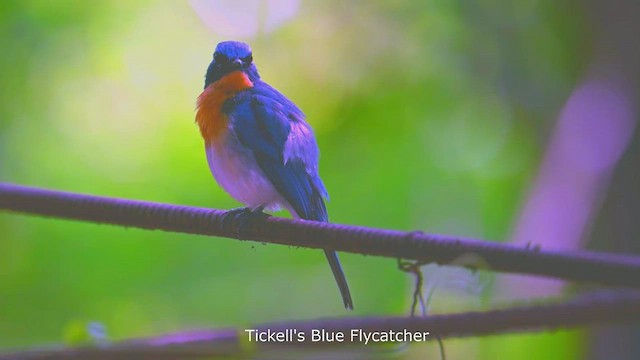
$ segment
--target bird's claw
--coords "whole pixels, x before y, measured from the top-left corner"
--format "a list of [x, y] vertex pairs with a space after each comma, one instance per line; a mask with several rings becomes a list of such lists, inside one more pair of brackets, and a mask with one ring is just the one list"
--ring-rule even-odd
[[224, 213], [222, 221], [224, 229], [228, 229], [230, 233], [235, 230], [235, 234], [237, 238], [243, 238], [247, 231], [251, 220], [260, 217], [268, 217], [269, 215], [263, 212], [264, 207], [260, 207], [253, 209], [246, 207], [240, 208], [232, 209]]

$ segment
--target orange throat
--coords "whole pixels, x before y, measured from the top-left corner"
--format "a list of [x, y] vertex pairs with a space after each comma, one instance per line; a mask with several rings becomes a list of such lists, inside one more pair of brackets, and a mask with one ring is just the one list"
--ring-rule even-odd
[[230, 99], [238, 92], [253, 87], [253, 83], [243, 71], [235, 71], [226, 75], [217, 81], [209, 85], [198, 97], [197, 102], [196, 122], [206, 145], [208, 145], [221, 139], [226, 135], [228, 126], [227, 117], [222, 111], [222, 107], [226, 100]]

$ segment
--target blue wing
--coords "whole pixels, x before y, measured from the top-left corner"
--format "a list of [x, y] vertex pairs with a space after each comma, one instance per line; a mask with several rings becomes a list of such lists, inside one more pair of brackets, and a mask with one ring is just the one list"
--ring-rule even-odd
[[[252, 90], [237, 96], [228, 111], [235, 136], [242, 145], [251, 150], [255, 160], [276, 189], [292, 207], [300, 218], [327, 222], [329, 217], [322, 197], [328, 197], [327, 192], [318, 174], [318, 148], [310, 128], [304, 121], [304, 115], [291, 101], [265, 83], [257, 83]], [[325, 250], [325, 254], [337, 283], [346, 308], [353, 309], [353, 304], [345, 276], [335, 251]]]
[[[255, 91], [250, 91], [238, 96], [233, 107], [229, 112], [233, 131], [241, 144], [252, 151], [257, 163], [280, 194], [287, 200], [299, 217], [310, 220], [329, 221], [323, 198], [327, 193], [317, 173], [318, 148], [308, 126], [302, 122], [302, 112], [292, 103], [274, 89], [265, 84]], [[299, 125], [310, 131], [305, 133], [290, 135]]]

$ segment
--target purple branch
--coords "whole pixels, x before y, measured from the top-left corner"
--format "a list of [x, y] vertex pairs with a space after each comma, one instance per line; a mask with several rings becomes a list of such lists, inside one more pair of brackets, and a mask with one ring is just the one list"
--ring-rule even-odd
[[568, 252], [550, 251], [448, 236], [425, 234], [421, 232], [407, 232], [270, 217], [252, 216], [237, 214], [226, 216], [224, 211], [193, 207], [94, 196], [47, 190], [9, 184], [0, 184], [0, 209], [32, 214], [149, 229], [215, 236], [310, 248], [329, 249], [346, 252], [447, 264], [465, 254], [474, 254], [482, 259], [477, 265], [495, 271], [540, 275], [571, 280], [640, 288], [640, 258], [636, 257], [588, 252]]
[[[304, 342], [293, 336], [279, 342], [250, 341], [246, 329], [210, 329], [189, 331], [148, 338], [143, 338], [102, 345], [73, 348], [52, 347], [35, 349], [0, 355], [0, 360], [108, 359], [177, 359], [211, 357], [243, 357], [260, 355], [271, 359], [279, 351], [289, 354], [293, 351], [303, 353], [333, 350], [347, 351], [374, 352], [380, 349], [372, 345], [364, 346], [362, 337], [351, 337], [352, 332], [369, 334], [376, 332], [429, 333], [422, 341], [433, 341], [438, 336], [442, 338], [482, 336], [511, 332], [539, 331], [609, 323], [631, 323], [640, 321], [640, 292], [624, 290], [588, 294], [562, 303], [516, 307], [508, 309], [417, 317], [352, 317], [283, 322], [256, 326], [251, 328], [262, 332], [305, 333]], [[322, 330], [334, 334], [340, 332], [344, 334], [344, 342], [311, 341], [311, 330]]]

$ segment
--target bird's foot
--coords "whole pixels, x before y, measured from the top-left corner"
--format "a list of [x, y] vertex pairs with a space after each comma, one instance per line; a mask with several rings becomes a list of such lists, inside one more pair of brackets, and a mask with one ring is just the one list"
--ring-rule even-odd
[[230, 216], [236, 216], [241, 214], [248, 213], [252, 211], [252, 209], [248, 207], [241, 207], [237, 208], [231, 209], [225, 212], [223, 216], [225, 217], [225, 219]]
[[269, 215], [263, 212], [264, 206], [260, 206], [256, 208], [251, 208], [247, 207], [232, 209], [224, 213], [222, 221], [224, 229], [228, 229], [228, 231], [234, 233], [237, 238], [244, 238], [244, 235], [248, 232], [250, 225], [252, 219], [268, 217]]

